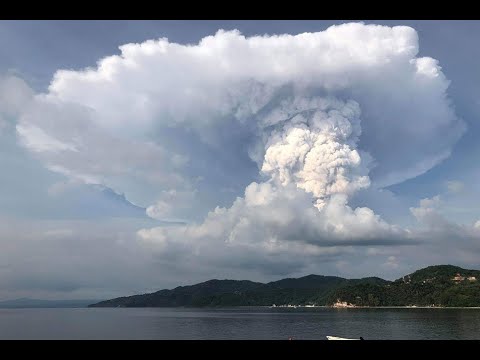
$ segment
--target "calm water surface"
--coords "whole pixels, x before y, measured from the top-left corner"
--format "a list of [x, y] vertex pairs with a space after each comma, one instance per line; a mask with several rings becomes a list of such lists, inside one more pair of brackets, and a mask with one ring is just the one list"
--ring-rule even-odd
[[362, 336], [366, 339], [480, 339], [480, 309], [339, 309], [325, 308], [303, 309], [237, 308], [206, 309], [163, 308], [87, 308], [83, 309], [0, 309], [0, 339], [274, 339], [285, 340], [291, 337], [298, 339], [324, 339], [328, 335], [357, 338]]

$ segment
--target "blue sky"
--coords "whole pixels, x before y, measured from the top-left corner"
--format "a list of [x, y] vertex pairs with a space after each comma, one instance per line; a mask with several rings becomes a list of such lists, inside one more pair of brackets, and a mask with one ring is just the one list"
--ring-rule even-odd
[[156, 21], [0, 21], [0, 247], [0, 298], [27, 296], [55, 298], [106, 297], [147, 291], [214, 278], [244, 278], [264, 280], [315, 273], [355, 277], [375, 275], [392, 279], [422, 266], [446, 263], [479, 268], [480, 226], [478, 153], [480, 72], [478, 68], [480, 23], [471, 21]]

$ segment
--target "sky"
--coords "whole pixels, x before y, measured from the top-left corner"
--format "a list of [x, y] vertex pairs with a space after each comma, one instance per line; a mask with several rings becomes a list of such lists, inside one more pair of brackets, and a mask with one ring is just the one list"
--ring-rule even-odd
[[24, 297], [52, 299], [109, 298], [192, 284], [214, 278], [265, 281], [316, 274], [356, 278], [373, 275], [392, 280], [425, 266], [445, 263], [480, 269], [480, 171], [477, 165], [480, 105], [480, 49], [475, 45], [480, 35], [479, 21], [177, 21], [0, 21], [0, 300]]

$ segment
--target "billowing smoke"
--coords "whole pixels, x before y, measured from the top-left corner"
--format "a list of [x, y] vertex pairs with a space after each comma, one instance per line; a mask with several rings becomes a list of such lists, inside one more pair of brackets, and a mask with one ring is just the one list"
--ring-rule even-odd
[[[195, 181], [213, 170], [209, 167], [194, 174], [188, 171], [198, 151], [191, 151], [189, 140], [173, 143], [167, 134], [174, 129], [195, 138], [207, 149], [228, 150], [232, 162], [249, 157], [258, 165], [260, 179], [250, 179], [243, 197], [238, 197], [230, 208], [218, 207], [209, 213], [203, 223], [171, 228], [142, 229], [138, 234], [141, 240], [166, 252], [217, 253], [228, 259], [229, 249], [234, 249], [230, 255], [291, 253], [319, 255], [334, 247], [408, 242], [411, 232], [388, 223], [366, 206], [352, 209], [348, 202], [351, 195], [369, 187], [381, 188], [422, 174], [449, 156], [452, 147], [464, 131], [463, 122], [456, 117], [447, 96], [448, 82], [436, 60], [428, 57], [418, 58], [418, 38], [414, 29], [402, 26], [390, 27], [352, 23], [331, 27], [321, 33], [244, 37], [237, 31], [220, 31], [194, 45], [175, 44], [164, 39], [120, 46], [121, 54], [101, 59], [97, 67], [78, 71], [57, 71], [47, 94], [39, 94], [21, 117], [16, 129], [21, 142], [52, 170], [81, 181], [106, 185], [126, 195], [128, 199], [148, 208], [148, 214], [156, 219], [172, 215], [172, 201], [177, 209], [188, 208], [196, 197], [176, 195], [194, 193]], [[214, 165], [217, 154], [209, 163]]]
[[[61, 70], [55, 74], [47, 94], [39, 95], [20, 120], [19, 133], [25, 145], [35, 151], [49, 167], [69, 176], [95, 180], [113, 188], [135, 202], [148, 206], [155, 202], [137, 194], [147, 181], [153, 189], [157, 180], [162, 192], [172, 186], [172, 181], [164, 179], [165, 173], [179, 179], [192, 176], [170, 159], [188, 159], [190, 149], [184, 144], [177, 144], [174, 154], [163, 148], [165, 130], [177, 128], [196, 133], [208, 145], [216, 142], [217, 148], [238, 146], [238, 156], [243, 156], [241, 149], [247, 147], [252, 158], [263, 168], [265, 141], [279, 143], [293, 141], [294, 133], [286, 140], [277, 141], [281, 131], [299, 133], [288, 129], [296, 122], [303, 122], [312, 131], [323, 136], [311, 135], [308, 142], [316, 144], [302, 171], [296, 166], [277, 176], [292, 178], [319, 199], [343, 189], [348, 192], [366, 185], [366, 170], [352, 171], [356, 162], [372, 166], [368, 176], [376, 187], [394, 184], [423, 173], [447, 157], [465, 128], [455, 115], [446, 95], [448, 82], [436, 60], [428, 57], [418, 58], [418, 39], [415, 30], [406, 26], [391, 27], [351, 23], [331, 27], [322, 32], [287, 35], [244, 37], [237, 31], [220, 31], [203, 39], [196, 45], [181, 45], [164, 39], [120, 46], [121, 54], [99, 60], [98, 67], [81, 71]], [[320, 144], [324, 136], [332, 138], [332, 151], [341, 151], [343, 165], [331, 174], [318, 174], [316, 167], [330, 160], [313, 155], [330, 151]], [[62, 154], [52, 152], [49, 147], [37, 147], [39, 135], [70, 146], [60, 148]], [[242, 140], [249, 132], [252, 143], [234, 144], [238, 127], [242, 132]], [[125, 156], [142, 165], [130, 164], [127, 172], [117, 169]], [[330, 123], [339, 128], [338, 137], [320, 125]], [[311, 183], [312, 177], [328, 185], [323, 189]], [[154, 162], [148, 155], [152, 151], [158, 153]], [[69, 151], [72, 144], [83, 153]], [[271, 166], [265, 160], [265, 171], [271, 172]], [[126, 154], [120, 147], [129, 147]], [[125, 179], [119, 182], [118, 173]], [[332, 118], [325, 122], [321, 117]]]
[[[358, 190], [369, 186], [370, 182], [367, 175], [367, 170], [356, 148], [361, 129], [359, 118], [360, 114], [359, 105], [351, 100], [345, 103], [331, 99], [314, 98], [308, 101], [304, 99], [296, 99], [282, 105], [281, 112], [286, 112], [289, 116], [278, 130], [273, 130], [267, 139], [263, 164], [261, 169], [263, 173], [270, 175], [274, 181], [284, 186], [292, 183], [314, 196], [316, 208], [322, 209], [329, 197], [334, 194], [344, 194], [349, 195]], [[280, 109], [276, 108], [273, 113], [277, 113]]]

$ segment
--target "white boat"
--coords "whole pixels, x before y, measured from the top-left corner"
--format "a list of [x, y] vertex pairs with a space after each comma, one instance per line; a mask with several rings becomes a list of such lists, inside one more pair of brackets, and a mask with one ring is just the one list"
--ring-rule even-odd
[[333, 336], [326, 336], [327, 340], [363, 340], [363, 339], [361, 336], [359, 339], [355, 339], [345, 338]]

